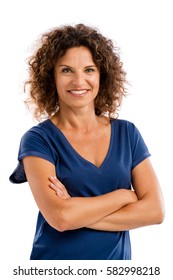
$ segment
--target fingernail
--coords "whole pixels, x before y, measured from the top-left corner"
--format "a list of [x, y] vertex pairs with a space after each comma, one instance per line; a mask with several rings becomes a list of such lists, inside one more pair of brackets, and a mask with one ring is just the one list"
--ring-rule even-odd
[[55, 185], [52, 183], [50, 183], [50, 187], [53, 188], [55, 188]]
[[57, 192], [60, 197], [64, 194], [63, 193], [60, 189], [57, 189]]

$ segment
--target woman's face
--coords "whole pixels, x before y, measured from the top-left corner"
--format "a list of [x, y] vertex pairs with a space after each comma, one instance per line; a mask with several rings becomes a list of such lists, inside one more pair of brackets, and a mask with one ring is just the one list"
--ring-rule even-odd
[[58, 60], [55, 67], [55, 81], [57, 89], [60, 108], [62, 109], [63, 107], [76, 109], [83, 108], [87, 106], [94, 108], [94, 100], [98, 93], [99, 89], [100, 78], [100, 74], [99, 70], [95, 64], [93, 60], [92, 55], [90, 51], [87, 47], [82, 46], [78, 47], [74, 47], [68, 50], [63, 57]]

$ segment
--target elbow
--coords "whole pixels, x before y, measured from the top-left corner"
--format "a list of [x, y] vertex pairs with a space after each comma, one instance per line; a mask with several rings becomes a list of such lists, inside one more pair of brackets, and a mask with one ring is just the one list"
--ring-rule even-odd
[[62, 220], [58, 220], [56, 223], [52, 224], [52, 227], [56, 229], [56, 230], [60, 232], [64, 232], [68, 230], [69, 229], [67, 224], [66, 221]]
[[69, 227], [67, 223], [64, 219], [56, 219], [52, 220], [52, 219], [48, 221], [49, 225], [55, 229], [60, 232], [63, 232], [69, 230]]
[[155, 218], [155, 224], [159, 224], [163, 223], [165, 215], [165, 212], [164, 205], [159, 205], [155, 210], [155, 216], [154, 214]]
[[157, 215], [156, 224], [160, 224], [163, 223], [165, 215], [165, 213], [164, 209], [160, 209], [160, 211], [158, 211]]
[[70, 219], [70, 218], [66, 210], [58, 210], [56, 217], [54, 213], [54, 218], [50, 219], [49, 224], [55, 229], [60, 232], [64, 232], [65, 231], [70, 230], [72, 229], [72, 225]]
[[57, 231], [62, 232], [64, 232], [68, 230], [68, 227], [64, 224], [59, 224], [58, 226], [54, 227]]
[[151, 200], [148, 200], [147, 206], [148, 204], [148, 210], [150, 211], [146, 211], [148, 214], [148, 225], [154, 225], [163, 223], [165, 215], [165, 210], [164, 201], [162, 197], [161, 198], [159, 197], [160, 198], [155, 198]]

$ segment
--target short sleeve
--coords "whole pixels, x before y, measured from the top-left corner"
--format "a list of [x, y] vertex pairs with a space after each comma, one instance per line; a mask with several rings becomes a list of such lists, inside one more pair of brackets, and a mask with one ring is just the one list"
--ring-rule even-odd
[[132, 169], [135, 167], [145, 159], [151, 156], [151, 155], [145, 142], [142, 136], [137, 127], [133, 124], [131, 124], [130, 134], [131, 140], [131, 144], [132, 162]]
[[34, 156], [42, 158], [49, 161], [54, 164], [56, 160], [54, 155], [51, 149], [50, 143], [49, 142], [44, 135], [39, 132], [35, 131], [31, 129], [31, 130], [27, 131], [23, 136], [20, 143], [18, 155], [18, 165], [10, 176], [9, 179], [12, 183], [23, 183], [27, 181], [25, 173], [22, 159], [28, 156]]
[[52, 154], [51, 149], [48, 142], [46, 140], [43, 134], [42, 136], [41, 134], [31, 130], [32, 131], [29, 131], [25, 134], [24, 135], [21, 140], [19, 149], [18, 158], [19, 161], [23, 159], [24, 157], [29, 156], [35, 156], [43, 158], [53, 163], [54, 163], [53, 155]]

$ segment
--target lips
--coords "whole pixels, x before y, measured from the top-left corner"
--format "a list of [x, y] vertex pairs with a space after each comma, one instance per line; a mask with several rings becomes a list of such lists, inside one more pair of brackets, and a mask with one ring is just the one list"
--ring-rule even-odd
[[83, 89], [79, 90], [69, 90], [68, 92], [71, 94], [81, 96], [85, 95], [88, 91], [87, 89]]

